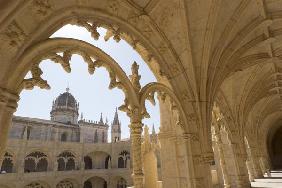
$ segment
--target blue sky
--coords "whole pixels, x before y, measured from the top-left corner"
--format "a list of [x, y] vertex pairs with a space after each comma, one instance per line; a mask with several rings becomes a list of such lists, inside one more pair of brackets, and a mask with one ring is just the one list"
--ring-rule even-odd
[[[52, 102], [59, 94], [65, 92], [66, 88], [69, 86], [71, 92], [80, 104], [80, 113], [82, 112], [85, 119], [98, 121], [101, 113], [103, 113], [104, 120], [107, 117], [110, 123], [113, 120], [115, 109], [123, 103], [124, 97], [123, 92], [118, 89], [108, 90], [109, 78], [107, 71], [103, 68], [96, 69], [94, 74], [90, 75], [87, 70], [87, 65], [79, 55], [73, 55], [71, 61], [72, 73], [66, 73], [61, 66], [48, 60], [43, 61], [40, 65], [43, 71], [43, 78], [47, 80], [52, 89], [48, 90], [43, 90], [36, 87], [34, 90], [24, 90], [20, 96], [19, 106], [15, 115], [29, 117], [33, 117], [45, 119], [50, 119], [50, 113]], [[156, 80], [154, 76], [147, 65], [136, 51], [132, 47], [122, 40], [118, 43], [111, 39], [105, 42], [103, 38], [105, 34], [106, 30], [102, 28], [98, 30], [101, 35], [99, 40], [95, 41], [87, 30], [81, 27], [67, 25], [62, 28], [52, 35], [52, 37], [59, 37], [74, 38], [82, 40], [92, 44], [98, 47], [115, 59], [123, 69], [127, 75], [131, 75], [131, 65], [135, 60], [139, 65], [139, 72], [141, 76], [141, 85], [143, 86], [148, 83]], [[151, 130], [153, 123], [158, 131], [160, 119], [158, 103], [155, 107], [148, 102], [146, 103], [147, 109], [151, 116], [149, 119], [144, 119], [143, 123], [149, 126]], [[125, 113], [119, 111], [119, 115], [122, 125], [122, 138], [126, 138], [129, 137], [129, 119]]]

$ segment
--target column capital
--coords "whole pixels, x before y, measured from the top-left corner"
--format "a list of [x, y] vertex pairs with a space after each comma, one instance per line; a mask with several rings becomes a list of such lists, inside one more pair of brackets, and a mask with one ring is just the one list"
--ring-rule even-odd
[[18, 105], [17, 103], [19, 99], [19, 95], [8, 90], [4, 88], [0, 87], [0, 105], [4, 105], [10, 110], [14, 112], [15, 111], [16, 111]]

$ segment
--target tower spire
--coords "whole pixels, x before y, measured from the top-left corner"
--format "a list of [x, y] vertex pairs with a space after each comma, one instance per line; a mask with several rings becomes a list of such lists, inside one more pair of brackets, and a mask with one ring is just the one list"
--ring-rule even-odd
[[102, 113], [101, 112], [99, 124], [104, 124], [103, 119]]
[[118, 114], [117, 107], [116, 109], [114, 119], [112, 124], [115, 125], [119, 125], [120, 124]]

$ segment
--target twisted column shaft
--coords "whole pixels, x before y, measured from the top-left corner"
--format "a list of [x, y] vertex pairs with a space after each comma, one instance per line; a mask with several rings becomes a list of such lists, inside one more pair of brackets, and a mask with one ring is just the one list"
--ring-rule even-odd
[[143, 188], [143, 182], [144, 176], [142, 168], [142, 160], [141, 143], [142, 127], [141, 118], [140, 121], [131, 121], [130, 127], [131, 137], [131, 148], [133, 160], [133, 175], [134, 188]]

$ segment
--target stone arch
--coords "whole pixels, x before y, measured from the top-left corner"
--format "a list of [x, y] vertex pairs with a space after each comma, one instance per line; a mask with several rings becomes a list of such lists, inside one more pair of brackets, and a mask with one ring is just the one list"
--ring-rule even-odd
[[[57, 179], [56, 183], [55, 181], [56, 188], [57, 188], [58, 185], [69, 185], [75, 187], [73, 188], [79, 187], [79, 184], [77, 180], [73, 178], [67, 178], [63, 177], [59, 179]], [[61, 183], [63, 184], [60, 184]], [[67, 184], [64, 184], [65, 183]]]
[[36, 181], [29, 183], [24, 186], [24, 188], [50, 188], [50, 187], [47, 183], [40, 181]]
[[77, 187], [77, 184], [74, 180], [70, 179], [64, 179], [60, 181], [59, 181], [56, 186], [56, 188], [73, 188]]
[[4, 156], [4, 160], [2, 162], [1, 170], [0, 172], [2, 173], [6, 172], [4, 173], [11, 173], [13, 172], [13, 168], [14, 164], [13, 155], [11, 153], [7, 152], [6, 152]]
[[118, 158], [118, 168], [127, 168], [128, 160], [130, 160], [130, 153], [128, 151], [124, 150], [120, 152]]
[[269, 147], [271, 147], [271, 149], [269, 149], [271, 158], [271, 161], [273, 169], [282, 169], [282, 151], [281, 147], [282, 139], [282, 126], [280, 126], [275, 132], [271, 138], [269, 138], [269, 143], [270, 141]]
[[48, 159], [46, 154], [42, 152], [38, 151], [34, 151], [36, 152], [32, 152], [26, 156], [24, 160], [25, 160], [24, 165], [24, 172], [38, 172], [47, 171], [48, 169]]
[[74, 154], [70, 151], [65, 151], [61, 152], [57, 157], [58, 169], [58, 171], [64, 171], [75, 170], [76, 166], [76, 158]]
[[114, 182], [114, 187], [117, 188], [126, 188], [128, 185], [128, 181], [127, 183], [126, 179], [121, 176], [117, 176], [113, 178]]
[[[48, 83], [46, 83], [42, 80], [39, 81], [42, 83], [38, 83], [43, 85], [39, 85], [43, 87], [48, 87], [47, 84]], [[184, 123], [182, 124], [184, 127], [188, 127], [188, 123]], [[18, 87], [18, 90], [22, 89], [20, 88], [22, 87]], [[129, 97], [129, 99], [132, 99], [132, 97]], [[32, 83], [34, 80], [33, 81], [30, 80]], [[135, 102], [137, 101], [132, 100]], [[26, 66], [21, 66], [24, 67]], [[39, 67], [34, 67], [37, 68]], [[57, 55], [58, 55], [58, 54], [57, 53]], [[90, 69], [90, 71], [91, 71], [91, 70]], [[116, 80], [115, 79], [115, 81], [116, 81]], [[28, 84], [27, 83], [27, 85], [28, 85]], [[132, 102], [132, 101], [131, 100], [131, 102]], [[137, 102], [137, 104], [138, 104], [138, 103]], [[181, 105], [181, 104], [180, 103], [180, 105]], [[185, 116], [184, 115], [184, 117], [185, 117]]]
[[118, 159], [118, 168], [125, 168], [125, 163], [123, 157], [120, 156]]
[[89, 178], [84, 181], [84, 185], [83, 188], [92, 188], [94, 186], [96, 188], [108, 188], [108, 183], [104, 178], [96, 176], [93, 176]]
[[105, 160], [105, 169], [107, 169], [111, 168], [111, 157], [112, 156], [108, 155]]
[[[160, 71], [163, 73], [174, 69], [169, 69], [170, 65], [166, 66], [169, 62], [176, 62], [180, 61], [176, 54], [169, 50], [172, 50], [169, 44], [166, 44], [167, 41], [162, 34], [158, 33], [159, 30], [155, 27], [158, 27], [152, 23], [144, 17], [140, 17], [140, 22], [146, 24], [150, 27], [155, 28], [151, 31], [156, 34], [157, 34], [154, 38], [154, 40], [151, 40], [141, 35], [143, 34], [138, 30], [135, 26], [123, 21], [124, 20], [101, 12], [100, 10], [90, 11], [91, 8], [77, 8], [73, 7], [71, 8], [65, 8], [64, 11], [58, 11], [49, 17], [48, 21], [37, 30], [33, 34], [34, 38], [33, 41], [39, 41], [34, 39], [43, 33], [47, 36], [49, 36], [64, 25], [68, 23], [74, 23], [77, 18], [73, 14], [74, 11], [78, 14], [84, 15], [83, 17], [94, 22], [98, 17], [98, 22], [106, 22], [98, 25], [110, 25], [117, 24], [122, 30], [126, 31], [130, 31], [131, 37], [126, 36], [122, 37], [130, 44], [134, 44], [135, 38], [143, 42], [145, 47], [141, 47], [142, 51], [138, 53], [147, 56], [144, 61], [150, 61], [149, 65], [156, 64], [151, 61], [165, 62], [162, 67], [167, 67], [166, 71]], [[167, 52], [160, 54], [156, 48], [151, 41], [157, 41], [155, 40], [159, 40], [154, 44], [161, 44], [165, 45], [168, 50], [168, 54]], [[188, 83], [186, 85], [190, 87], [185, 89], [186, 95], [194, 95], [188, 91], [192, 91], [191, 87], [189, 83], [187, 75], [184, 75], [185, 79], [182, 81]], [[176, 87], [177, 83], [176, 81], [172, 86], [173, 90], [180, 92], [177, 93], [183, 93]], [[165, 79], [160, 76], [156, 75], [160, 81], [164, 81]], [[26, 41], [26, 45], [30, 46], [32, 41]], [[153, 70], [154, 74], [158, 74], [160, 70]], [[12, 82], [8, 81], [10, 84], [8, 85], [13, 85]], [[176, 69], [179, 70], [182, 68], [177, 67]], [[175, 66], [181, 65], [181, 63], [177, 64]], [[190, 109], [194, 109], [192, 105]], [[163, 83], [168, 83], [167, 80]], [[150, 54], [153, 54], [153, 59], [152, 57]], [[142, 27], [138, 28], [142, 30]], [[152, 51], [154, 53], [148, 53]], [[18, 82], [14, 82], [15, 85]], [[128, 35], [125, 31], [124, 33]], [[23, 65], [21, 69], [24, 67]], [[21, 76], [24, 77], [24, 75]], [[173, 80], [170, 81], [173, 82]]]
[[[44, 24], [40, 25], [39, 29], [34, 30], [31, 36], [34, 37], [29, 40], [26, 40], [25, 47], [30, 46], [33, 42], [43, 38], [45, 39], [53, 33], [64, 25], [70, 23], [74, 23], [77, 18], [80, 18], [76, 15], [80, 15], [90, 21], [103, 22], [99, 25], [117, 25], [121, 28], [126, 32], [129, 31], [133, 36], [133, 40], [129, 38], [128, 42], [133, 46], [138, 38], [138, 43], [144, 44], [143, 50], [148, 49], [151, 53], [152, 51], [154, 55], [159, 61], [157, 62], [166, 62], [167, 63], [180, 61], [176, 55], [173, 51], [165, 38], [163, 34], [159, 33], [159, 29], [155, 27], [158, 25], [152, 24], [150, 20], [146, 19], [146, 16], [140, 18], [138, 21], [145, 25], [149, 28], [153, 28], [151, 32], [155, 34], [149, 36], [152, 38], [147, 38], [145, 33], [141, 33], [143, 28], [140, 24], [131, 24], [123, 20], [127, 20], [128, 19], [115, 16], [106, 13], [100, 10], [101, 9], [78, 7], [72, 6], [74, 7], [65, 7], [61, 10], [57, 10], [45, 20]], [[164, 52], [166, 57], [162, 57], [156, 46], [153, 44], [160, 44], [164, 45], [163, 47], [168, 49], [168, 52]], [[73, 12], [77, 13], [74, 16]], [[151, 58], [144, 58], [149, 60]], [[163, 63], [162, 66], [167, 64]], [[128, 39], [126, 36], [125, 39]], [[155, 41], [154, 43], [151, 41]]]
[[89, 153], [85, 156], [88, 156], [87, 159], [89, 163], [90, 164], [91, 164], [89, 159], [91, 159], [92, 165], [92, 169], [106, 169], [111, 168], [111, 158], [110, 154], [104, 151], [94, 151]]
[[[88, 69], [89, 73], [93, 74], [96, 67], [104, 66], [108, 71], [111, 79], [110, 88], [117, 87], [123, 90], [123, 91], [129, 100], [128, 102], [134, 105], [138, 106], [138, 101], [137, 96], [134, 96], [135, 91], [126, 75], [119, 65], [107, 54], [98, 48], [88, 43], [74, 39], [55, 38], [57, 39], [50, 39], [32, 47], [28, 52], [21, 60], [23, 62], [23, 66], [25, 74], [32, 68], [31, 72], [41, 71], [38, 65], [42, 60], [47, 59], [52, 59], [56, 62], [61, 64], [66, 71], [69, 72], [70, 68], [69, 62], [61, 59], [57, 53], [62, 51], [66, 56], [70, 56], [73, 54], [78, 54], [82, 56], [88, 65]], [[39, 82], [33, 83], [32, 79], [21, 81], [24, 76], [19, 79], [15, 77], [13, 78], [17, 80], [16, 82], [21, 82], [17, 89], [18, 91], [22, 90], [24, 86], [30, 89], [37, 85], [43, 88], [50, 88], [47, 82], [38, 77], [37, 78]], [[38, 53], [36, 57], [34, 57], [34, 52]], [[120, 80], [122, 82], [118, 82], [116, 79]], [[91, 57], [95, 58], [94, 62]]]
[[88, 169], [92, 169], [93, 168], [92, 159], [90, 156], [86, 155], [85, 157], [84, 155], [84, 165], [85, 167], [83, 168]]

